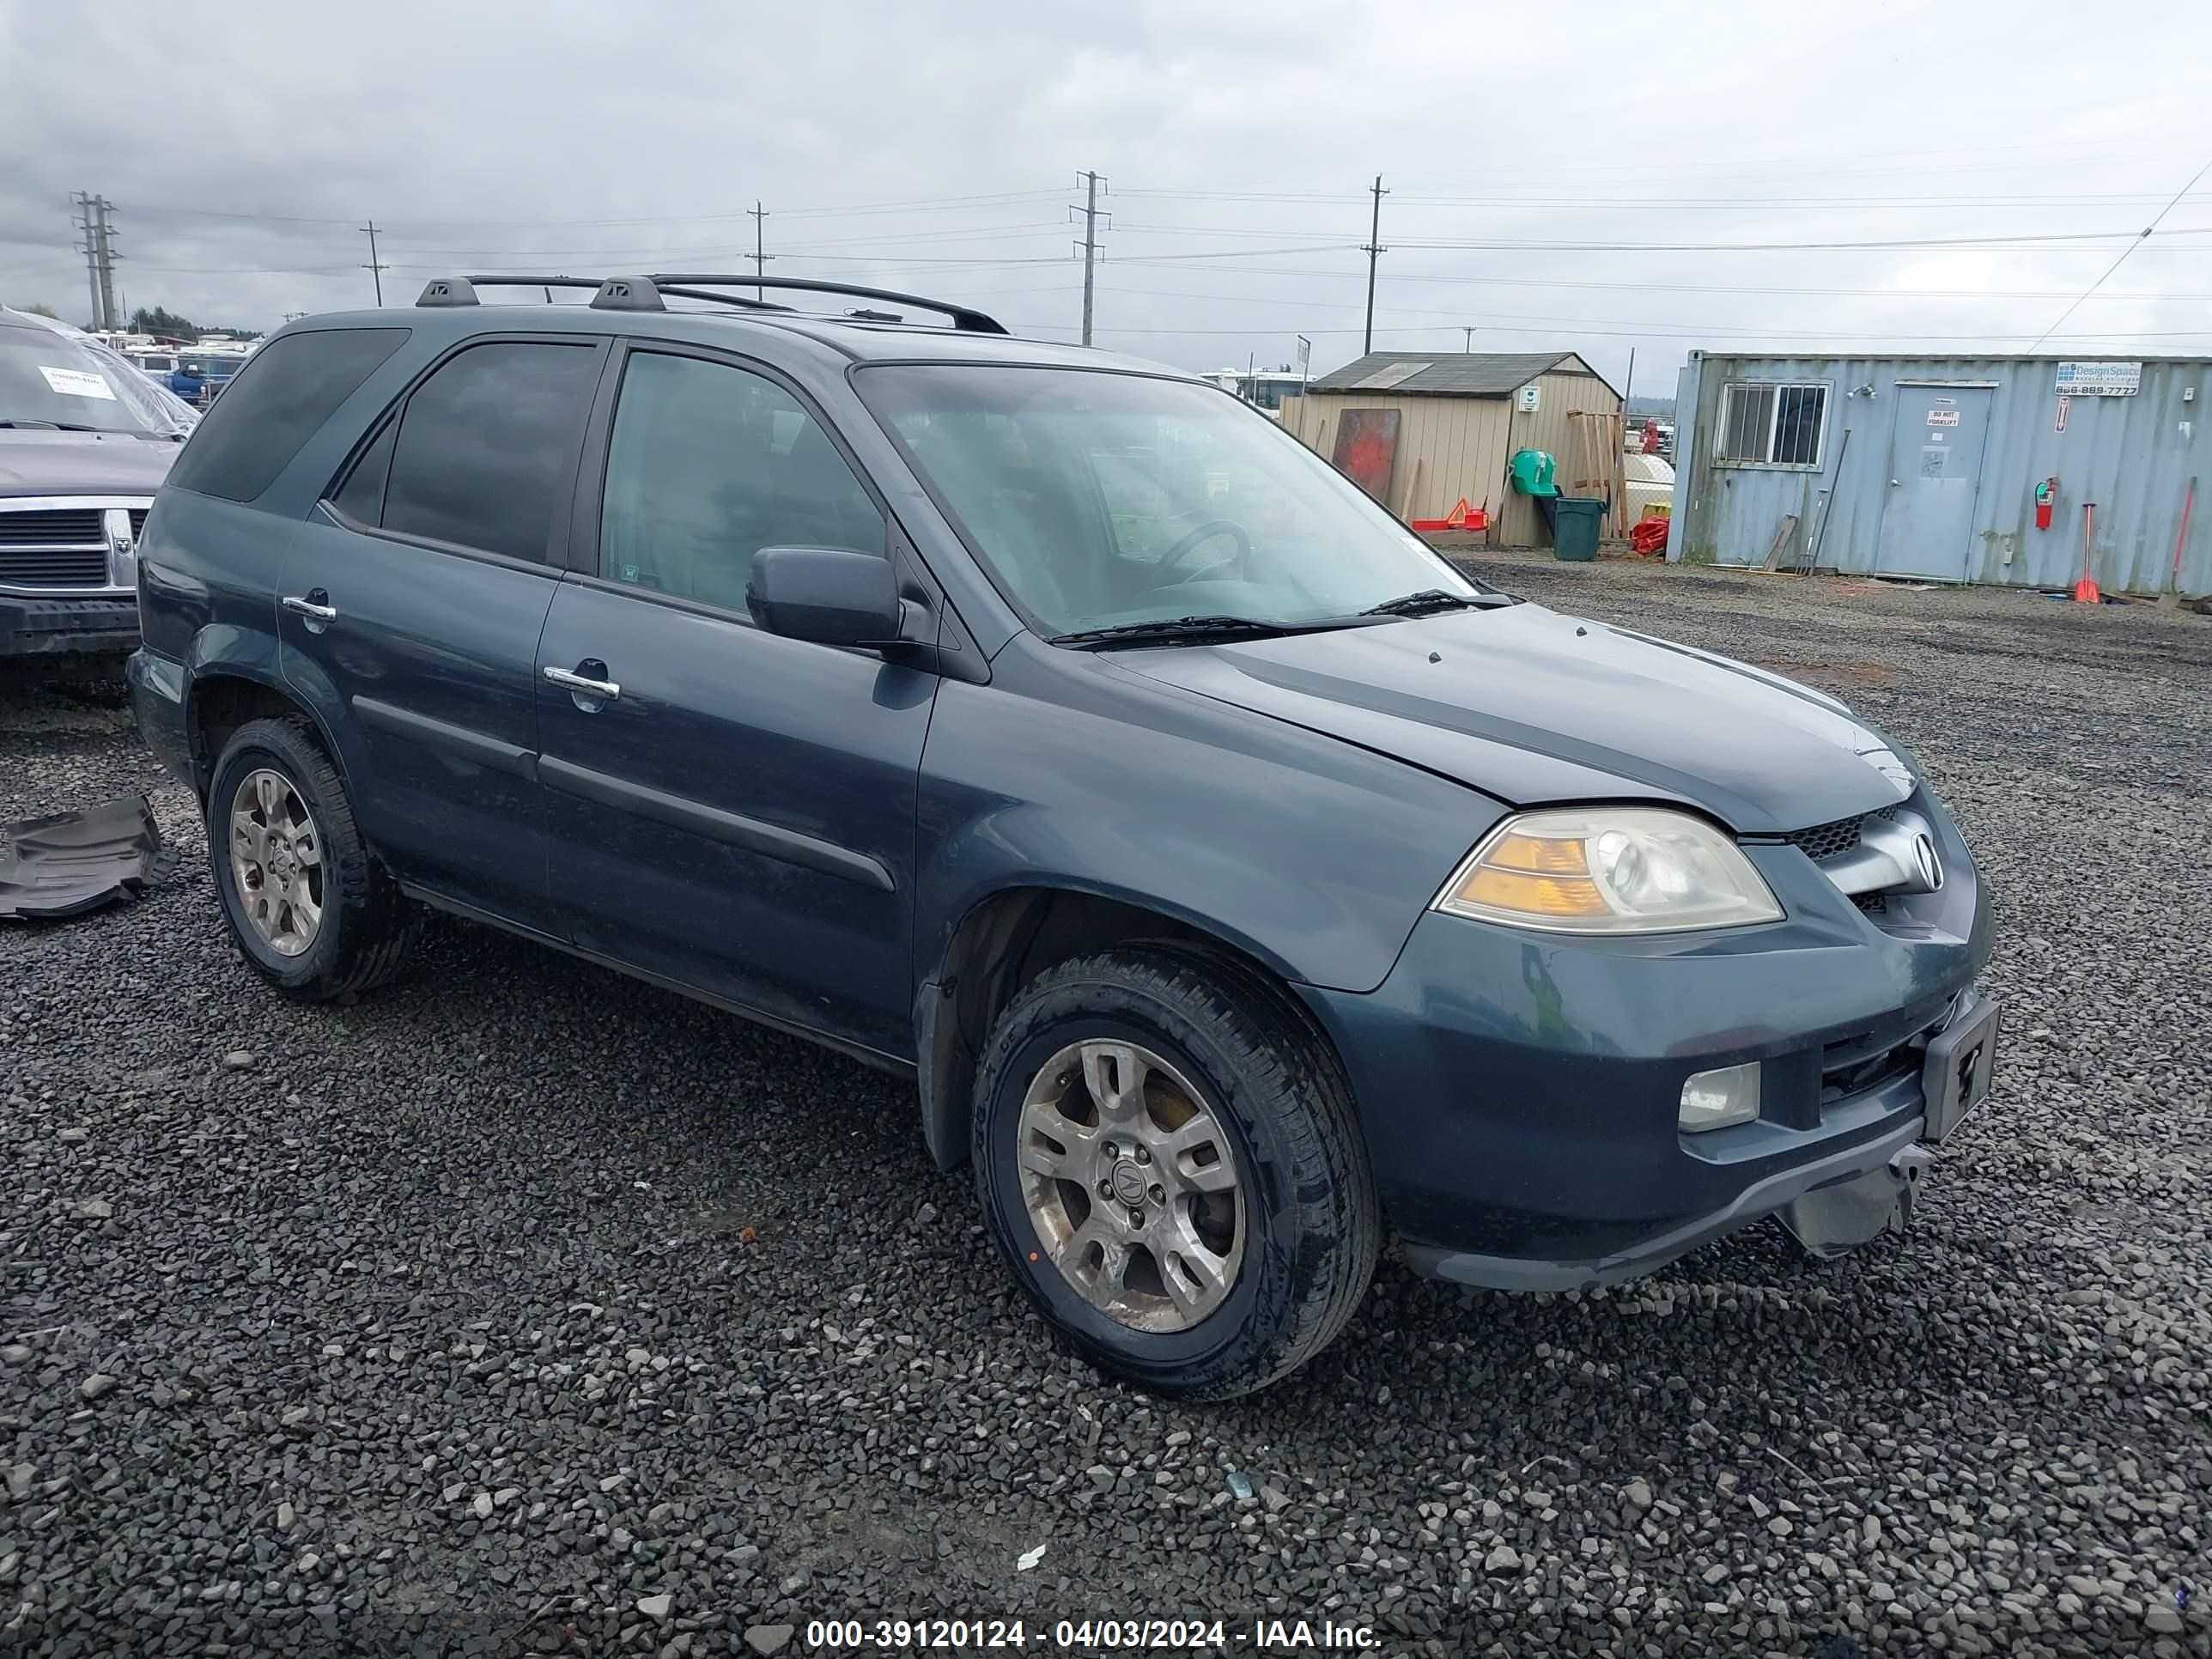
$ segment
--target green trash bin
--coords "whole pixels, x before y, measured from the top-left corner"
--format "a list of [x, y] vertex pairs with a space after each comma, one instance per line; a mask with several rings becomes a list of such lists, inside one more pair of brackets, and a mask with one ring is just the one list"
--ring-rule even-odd
[[1560, 497], [1553, 505], [1555, 558], [1564, 561], [1587, 562], [1595, 558], [1606, 505], [1602, 500]]

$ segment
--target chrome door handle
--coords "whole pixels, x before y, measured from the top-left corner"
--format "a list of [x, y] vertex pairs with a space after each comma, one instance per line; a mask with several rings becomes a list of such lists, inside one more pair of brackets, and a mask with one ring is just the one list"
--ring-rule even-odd
[[313, 621], [326, 623], [335, 620], [338, 615], [338, 610], [333, 605], [314, 602], [308, 598], [299, 596], [283, 596], [280, 602], [286, 611]]
[[545, 665], [542, 671], [544, 678], [549, 682], [578, 694], [607, 701], [618, 700], [622, 692], [619, 684], [614, 681], [593, 679], [553, 665]]

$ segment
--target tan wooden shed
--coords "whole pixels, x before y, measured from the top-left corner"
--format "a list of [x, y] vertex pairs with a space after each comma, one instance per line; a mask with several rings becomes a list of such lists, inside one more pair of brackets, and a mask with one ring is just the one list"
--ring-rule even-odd
[[1621, 534], [1621, 395], [1573, 351], [1457, 354], [1393, 351], [1371, 353], [1309, 384], [1303, 397], [1284, 399], [1282, 425], [1326, 458], [1332, 458], [1342, 416], [1349, 409], [1398, 409], [1397, 443], [1383, 503], [1404, 520], [1442, 520], [1462, 497], [1477, 508], [1489, 501], [1493, 545], [1546, 545], [1550, 535], [1530, 498], [1511, 493], [1506, 477], [1509, 458], [1523, 447], [1547, 451], [1555, 457], [1557, 485], [1565, 496], [1609, 496], [1616, 505], [1607, 533]]

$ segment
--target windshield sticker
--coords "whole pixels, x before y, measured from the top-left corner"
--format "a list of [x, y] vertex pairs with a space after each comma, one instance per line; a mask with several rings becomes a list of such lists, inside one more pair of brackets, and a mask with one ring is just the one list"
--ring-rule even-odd
[[115, 393], [103, 374], [94, 372], [42, 366], [40, 372], [53, 392], [62, 395], [115, 400]]

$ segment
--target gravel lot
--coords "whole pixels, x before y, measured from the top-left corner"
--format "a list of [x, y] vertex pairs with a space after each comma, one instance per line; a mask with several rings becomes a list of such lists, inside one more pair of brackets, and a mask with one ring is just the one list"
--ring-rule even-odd
[[1482, 558], [1484, 574], [1547, 603], [1752, 659], [1840, 693], [1917, 750], [1964, 823], [2002, 906], [1990, 986], [2008, 1005], [1994, 1101], [1942, 1153], [1917, 1229], [1832, 1268], [1810, 1263], [1768, 1224], [1613, 1293], [1521, 1299], [1429, 1285], [1389, 1264], [1347, 1339], [1302, 1376], [1233, 1407], [1163, 1407], [1059, 1354], [986, 1252], [968, 1182], [927, 1168], [906, 1085], [713, 1012], [466, 926], [439, 923], [411, 978], [357, 1007], [303, 1012], [261, 991], [223, 942], [191, 799], [156, 772], [113, 695], [42, 693], [0, 672], [0, 819], [144, 788], [185, 861], [147, 900], [60, 926], [0, 928], [0, 1654], [751, 1652], [827, 1616], [1222, 1617], [1233, 1640], [1261, 1614], [1373, 1624], [1390, 1652], [2212, 1653], [2212, 1491], [2206, 939], [2212, 936], [2212, 620], [2131, 606], [2088, 611], [2026, 596]]

